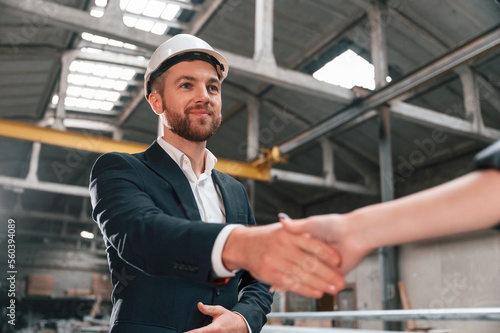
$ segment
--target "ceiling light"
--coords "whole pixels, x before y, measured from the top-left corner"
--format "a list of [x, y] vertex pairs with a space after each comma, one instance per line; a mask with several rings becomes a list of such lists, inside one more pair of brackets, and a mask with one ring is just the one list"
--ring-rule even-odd
[[113, 66], [109, 68], [106, 74], [106, 76], [107, 78], [116, 79], [120, 78], [121, 74], [121, 71], [124, 69], [121, 67]]
[[105, 7], [107, 6], [107, 2], [109, 1], [105, 0], [95, 0], [95, 5], [99, 7]]
[[180, 9], [180, 6], [173, 4], [168, 4], [163, 12], [161, 16], [161, 18], [168, 21], [172, 21], [176, 16]]
[[137, 48], [137, 46], [132, 44], [126, 43], [124, 44], [124, 48], [125, 48], [133, 50], [136, 50]]
[[122, 69], [119, 77], [120, 79], [128, 81], [132, 79], [135, 76], [136, 72], [134, 70], [130, 69]]
[[88, 32], [84, 32], [81, 34], [81, 38], [88, 41], [92, 41], [93, 34], [87, 33]]
[[57, 105], [59, 101], [59, 96], [57, 95], [53, 95], [51, 102], [52, 104]]
[[123, 47], [123, 42], [111, 39], [108, 42], [109, 45], [112, 46], [119, 47]]
[[127, 86], [127, 82], [123, 81], [115, 81], [114, 86], [113, 84], [113, 89], [116, 90], [121, 91], [125, 90]]
[[134, 27], [137, 21], [137, 18], [130, 16], [124, 15], [123, 17], [123, 21], [126, 26], [130, 27]]
[[68, 86], [66, 93], [68, 96], [79, 97], [82, 91], [82, 89], [81, 87], [73, 86]]
[[99, 110], [101, 105], [101, 102], [97, 100], [91, 100], [89, 103], [88, 108], [91, 109], [95, 110]]
[[83, 97], [89, 99], [93, 99], [95, 94], [95, 90], [93, 89], [87, 88], [83, 88], [81, 91], [81, 97]]
[[111, 111], [113, 109], [114, 105], [113, 103], [109, 102], [101, 102], [101, 104], [100, 109], [106, 111]]
[[104, 13], [105, 12], [101, 9], [99, 9], [95, 8], [97, 9], [92, 9], [90, 13], [90, 15], [94, 17], [99, 18], [103, 17]]
[[88, 239], [92, 239], [94, 238], [94, 234], [90, 232], [86, 231], [81, 231], [80, 236], [83, 238]]
[[144, 9], [144, 8], [146, 5], [148, 3], [142, 0], [130, 0], [125, 10], [131, 13], [137, 14], [141, 14]]
[[79, 98], [78, 98], [76, 102], [76, 107], [83, 108], [88, 108], [88, 104], [89, 106], [90, 101], [89, 99]]
[[81, 51], [84, 52], [98, 54], [103, 52], [103, 50], [92, 48], [82, 48]]
[[150, 17], [157, 18], [160, 16], [167, 5], [163, 2], [154, 0], [148, 2], [144, 10], [143, 9], [142, 15]]
[[120, 0], [120, 7], [123, 12], [127, 6], [129, 2], [129, 0]]
[[106, 101], [113, 102], [117, 102], [120, 97], [120, 93], [116, 92], [107, 92], [105, 95], [105, 96]]
[[101, 84], [100, 87], [106, 89], [112, 89], [115, 83], [115, 80], [107, 79], [103, 79]]
[[64, 101], [65, 106], [71, 107], [75, 107], [77, 103], [77, 98], [71, 97], [66, 97]]
[[[110, 92], [109, 92], [105, 90], [95, 90], [93, 96], [94, 99], [101, 100], [105, 100]], [[121, 94], [117, 93], [115, 93], [119, 95]]]
[[150, 32], [152, 27], [153, 27], [154, 23], [153, 21], [145, 19], [139, 19], [136, 24], [135, 27], [137, 29], [145, 31]]
[[157, 22], [159, 23], [155, 23], [155, 24], [151, 30], [151, 32], [157, 34], [157, 35], [161, 35], [165, 34], [166, 29], [167, 31], [168, 26], [167, 24], [161, 23]]
[[87, 80], [86, 85], [92, 87], [99, 87], [102, 81], [102, 79], [98, 77], [88, 77]]
[[94, 43], [99, 44], [107, 44], [109, 39], [108, 38], [96, 35], [93, 35], [92, 40], [90, 40]]

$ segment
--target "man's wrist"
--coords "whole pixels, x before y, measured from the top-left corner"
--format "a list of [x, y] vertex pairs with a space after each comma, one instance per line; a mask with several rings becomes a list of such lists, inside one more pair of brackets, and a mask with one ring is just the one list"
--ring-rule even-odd
[[222, 253], [222, 260], [223, 264], [227, 270], [231, 271], [245, 268], [243, 262], [244, 258], [247, 254], [244, 249], [246, 246], [246, 235], [249, 228], [236, 228], [232, 230], [227, 239], [224, 247]]

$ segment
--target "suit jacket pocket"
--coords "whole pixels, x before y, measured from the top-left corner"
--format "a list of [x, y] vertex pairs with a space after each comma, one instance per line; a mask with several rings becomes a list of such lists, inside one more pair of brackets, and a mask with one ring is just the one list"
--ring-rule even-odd
[[238, 212], [237, 216], [237, 220], [236, 222], [240, 224], [248, 225], [248, 215], [246, 214], [239, 214]]

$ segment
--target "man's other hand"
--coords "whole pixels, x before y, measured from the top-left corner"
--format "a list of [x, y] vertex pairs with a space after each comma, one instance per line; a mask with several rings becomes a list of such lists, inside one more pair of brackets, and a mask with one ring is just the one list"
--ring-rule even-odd
[[228, 310], [221, 306], [215, 305], [217, 306], [206, 305], [200, 302], [197, 304], [199, 311], [206, 315], [213, 317], [212, 323], [204, 327], [192, 330], [184, 333], [221, 333], [225, 332], [232, 333], [248, 333], [247, 325], [245, 321], [242, 316], [234, 312]]

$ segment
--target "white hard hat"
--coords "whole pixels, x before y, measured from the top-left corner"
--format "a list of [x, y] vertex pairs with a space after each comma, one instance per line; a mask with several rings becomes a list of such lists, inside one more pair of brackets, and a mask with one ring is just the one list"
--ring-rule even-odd
[[[192, 35], [186, 34], [178, 34], [160, 45], [155, 51], [151, 57], [147, 66], [144, 81], [144, 90], [146, 99], [148, 99], [151, 89], [150, 81], [152, 75], [161, 74], [170, 67], [182, 61], [191, 60], [201, 60], [206, 61], [212, 64], [216, 70], [221, 82], [225, 79], [228, 73], [229, 67], [227, 60], [221, 54], [217, 52], [207, 43], [201, 39]], [[152, 78], [154, 82], [155, 77]], [[160, 73], [154, 73], [158, 71]]]

